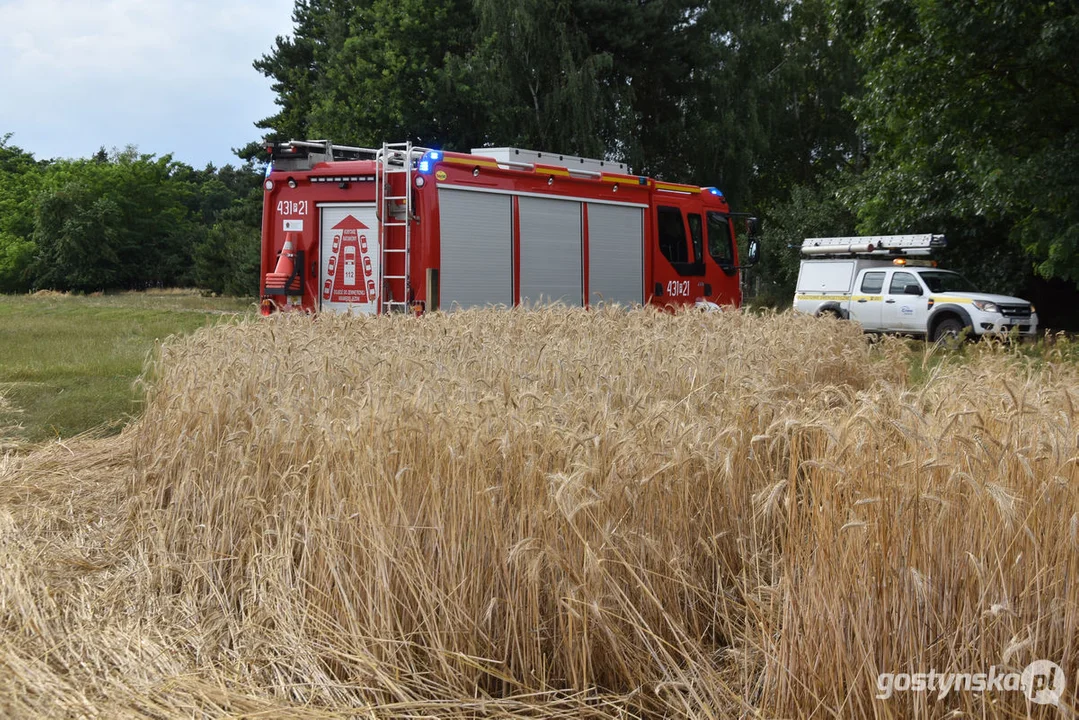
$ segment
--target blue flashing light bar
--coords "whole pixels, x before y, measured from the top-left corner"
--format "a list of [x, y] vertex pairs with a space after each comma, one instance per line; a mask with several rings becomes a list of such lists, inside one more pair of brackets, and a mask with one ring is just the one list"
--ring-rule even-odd
[[719, 189], [715, 187], [707, 187], [703, 189], [716, 196], [723, 197], [723, 193]]
[[443, 159], [443, 155], [440, 151], [432, 150], [424, 154], [418, 163], [417, 167], [419, 172], [422, 174], [426, 174], [430, 173], [434, 164]]

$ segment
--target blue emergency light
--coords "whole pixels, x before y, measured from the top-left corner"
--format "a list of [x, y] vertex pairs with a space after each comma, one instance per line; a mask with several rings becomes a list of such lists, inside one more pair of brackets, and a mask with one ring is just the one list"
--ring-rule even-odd
[[433, 164], [441, 160], [442, 158], [442, 152], [435, 150], [430, 150], [420, 160], [418, 164], [419, 173], [426, 174], [430, 173]]

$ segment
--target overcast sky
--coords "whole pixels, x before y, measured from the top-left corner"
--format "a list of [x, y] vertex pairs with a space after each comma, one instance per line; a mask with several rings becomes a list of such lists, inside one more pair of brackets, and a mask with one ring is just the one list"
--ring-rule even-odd
[[140, 152], [161, 155], [171, 152], [175, 158], [200, 168], [206, 164], [239, 163], [230, 150], [261, 137], [253, 123], [276, 112], [269, 80], [252, 68], [252, 62], [272, 48], [275, 36], [290, 34], [293, 0], [0, 0], [0, 136], [15, 133], [9, 142], [41, 158], [90, 156], [98, 149], [137, 145]]

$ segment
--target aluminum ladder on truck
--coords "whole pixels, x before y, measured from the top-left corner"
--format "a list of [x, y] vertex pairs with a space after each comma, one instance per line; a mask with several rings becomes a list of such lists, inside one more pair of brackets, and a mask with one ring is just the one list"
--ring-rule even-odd
[[[414, 207], [412, 188], [415, 174], [414, 165], [415, 156], [424, 154], [428, 149], [413, 146], [411, 142], [384, 143], [376, 158], [376, 206], [379, 211], [378, 236], [381, 255], [380, 270], [381, 312], [407, 312], [409, 308], [411, 288], [411, 230]], [[403, 274], [387, 274], [387, 260], [394, 255], [403, 255]], [[404, 175], [404, 195], [396, 195], [390, 184], [390, 175]], [[388, 228], [403, 227], [403, 245], [400, 238], [396, 246], [390, 247]], [[403, 208], [402, 220], [396, 219], [399, 210], [390, 208]]]
[[933, 251], [947, 246], [945, 236], [937, 234], [903, 235], [806, 238], [802, 244], [801, 251], [804, 256], [862, 256], [866, 257], [875, 256], [930, 255]]

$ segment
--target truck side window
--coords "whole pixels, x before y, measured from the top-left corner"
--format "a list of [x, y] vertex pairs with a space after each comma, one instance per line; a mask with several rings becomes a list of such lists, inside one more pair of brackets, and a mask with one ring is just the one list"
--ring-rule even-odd
[[733, 268], [732, 234], [728, 215], [716, 212], [708, 212], [708, 241], [709, 253], [718, 265], [725, 268]]
[[861, 292], [865, 294], [879, 294], [882, 290], [884, 282], [885, 272], [867, 272], [863, 277], [863, 281], [861, 287]]
[[703, 249], [703, 227], [701, 215], [697, 214], [689, 214], [688, 218], [695, 262], [703, 262], [704, 258]]
[[889, 295], [903, 295], [907, 285], [914, 285], [920, 287], [917, 281], [911, 273], [907, 272], [894, 272], [889, 288]]
[[700, 215], [690, 215], [690, 224], [693, 236], [693, 248], [696, 258], [690, 257], [682, 211], [678, 207], [660, 206], [657, 209], [658, 231], [658, 241], [661, 252], [680, 276], [699, 276], [705, 274], [705, 266], [703, 258], [703, 241]]
[[658, 210], [659, 248], [665, 258], [672, 263], [685, 263], [689, 262], [686, 239], [685, 228], [680, 210], [674, 207], [660, 206]]

